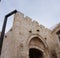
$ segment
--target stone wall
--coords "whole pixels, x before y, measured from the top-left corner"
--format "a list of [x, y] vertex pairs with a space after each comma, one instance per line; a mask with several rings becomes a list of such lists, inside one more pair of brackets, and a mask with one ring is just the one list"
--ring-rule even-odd
[[[11, 28], [9, 32], [8, 31], [6, 35], [5, 33], [5, 38], [4, 39], [2, 51], [1, 58], [29, 58], [29, 50], [30, 48], [34, 48], [38, 49], [43, 52], [43, 54], [44, 58], [50, 58], [51, 56], [51, 51], [53, 50], [57, 51], [59, 49], [58, 44], [58, 39], [55, 33], [52, 33], [52, 30], [48, 30], [50, 29], [44, 27], [43, 25], [39, 25], [39, 23], [35, 21], [31, 21], [33, 20], [29, 17], [28, 16], [24, 17], [24, 14], [20, 13], [22, 12], [17, 12], [14, 17], [13, 27]], [[39, 38], [39, 42], [37, 39], [35, 41], [34, 38]]]
[[57, 41], [58, 45], [56, 45], [56, 52], [59, 58], [60, 56], [60, 42], [59, 37], [57, 33], [58, 32], [60, 31], [60, 23], [58, 23], [56, 27], [52, 30], [52, 34], [54, 34], [53, 37], [55, 34], [55, 38], [56, 38], [58, 42]]

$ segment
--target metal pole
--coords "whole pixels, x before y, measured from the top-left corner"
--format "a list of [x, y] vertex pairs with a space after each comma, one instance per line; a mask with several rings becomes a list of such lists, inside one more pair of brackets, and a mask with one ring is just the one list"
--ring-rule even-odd
[[3, 25], [1, 34], [0, 39], [0, 56], [1, 54], [1, 53], [3, 42], [4, 37], [5, 33], [6, 26], [7, 22], [7, 18], [12, 15], [18, 12], [16, 11], [18, 10], [15, 10], [9, 13], [10, 14], [5, 15], [5, 17]]

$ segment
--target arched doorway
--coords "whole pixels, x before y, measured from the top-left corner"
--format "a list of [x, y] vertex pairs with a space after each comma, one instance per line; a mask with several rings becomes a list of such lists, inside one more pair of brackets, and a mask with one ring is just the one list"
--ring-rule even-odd
[[39, 50], [34, 48], [30, 48], [29, 51], [29, 58], [43, 58], [43, 52]]
[[29, 56], [27, 57], [32, 58], [50, 58], [49, 54], [48, 47], [45, 41], [42, 37], [38, 35], [33, 35], [35, 36], [31, 36], [27, 42], [28, 46], [27, 48], [29, 52], [28, 51]]

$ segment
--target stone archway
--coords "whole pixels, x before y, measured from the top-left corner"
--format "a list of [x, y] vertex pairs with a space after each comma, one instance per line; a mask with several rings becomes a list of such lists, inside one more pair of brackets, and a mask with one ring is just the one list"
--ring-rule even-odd
[[[34, 37], [30, 38], [31, 40], [29, 40], [29, 44], [28, 45], [29, 48], [28, 48], [29, 49], [29, 58], [50, 58], [49, 54], [48, 49], [46, 49], [47, 47], [46, 43], [40, 39], [44, 39], [38, 36], [34, 36]], [[35, 55], [35, 54], [37, 54]], [[44, 43], [45, 43], [45, 44]], [[32, 54], [33, 53], [33, 54]], [[33, 56], [32, 56], [33, 55]]]
[[35, 48], [30, 48], [29, 51], [29, 58], [43, 58], [43, 52]]

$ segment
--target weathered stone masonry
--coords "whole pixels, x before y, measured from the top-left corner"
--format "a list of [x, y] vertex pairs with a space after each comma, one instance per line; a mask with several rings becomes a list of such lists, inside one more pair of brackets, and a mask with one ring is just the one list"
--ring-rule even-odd
[[[13, 26], [10, 30], [10, 31], [7, 32], [7, 34], [5, 34], [5, 39], [4, 37], [3, 45], [2, 49], [1, 58], [32, 58], [32, 57], [32, 54], [34, 57], [33, 57], [34, 58], [35, 57], [44, 58], [60, 58], [60, 44], [58, 34], [56, 34], [60, 29], [60, 24], [59, 24], [54, 28], [56, 29], [51, 30], [47, 28], [46, 29], [43, 25], [39, 25], [38, 22], [34, 21], [31, 21], [33, 20], [29, 17], [28, 16], [24, 17], [24, 16], [25, 15], [20, 12], [19, 12], [15, 14], [14, 19]], [[37, 56], [35, 56], [34, 56], [35, 54], [36, 52]]]

